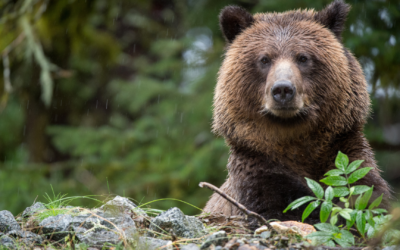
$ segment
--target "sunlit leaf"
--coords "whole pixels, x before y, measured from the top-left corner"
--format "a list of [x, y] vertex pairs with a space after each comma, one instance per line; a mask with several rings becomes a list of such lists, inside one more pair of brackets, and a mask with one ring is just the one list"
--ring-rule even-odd
[[329, 187], [325, 190], [325, 200], [328, 201], [332, 201], [332, 200], [334, 196], [334, 191], [332, 187], [331, 186], [327, 186]]
[[349, 189], [346, 187], [336, 187], [334, 188], [333, 189], [334, 193], [334, 197], [341, 197], [345, 196], [349, 194]]
[[362, 168], [354, 172], [350, 175], [348, 179], [348, 183], [351, 184], [364, 177], [372, 168], [373, 167], [366, 167]]
[[345, 173], [348, 174], [356, 170], [364, 161], [365, 160], [356, 160], [349, 164], [350, 165], [346, 168]]
[[292, 210], [295, 209], [308, 202], [316, 199], [315, 197], [307, 196], [303, 197], [302, 197], [294, 201], [290, 204], [289, 203], [288, 207], [282, 212], [285, 213], [290, 209]]
[[347, 181], [345, 177], [339, 176], [330, 176], [321, 180], [319, 180], [327, 185], [334, 186], [342, 186], [347, 184]]
[[315, 194], [317, 198], [322, 199], [324, 194], [323, 188], [322, 188], [320, 184], [319, 184], [315, 181], [306, 177], [305, 177], [307, 184], [314, 193]]
[[356, 195], [361, 194], [367, 191], [367, 189], [368, 191], [370, 187], [365, 185], [357, 185], [352, 187], [354, 187], [354, 190], [353, 195]]
[[349, 161], [348, 157], [346, 157], [348, 156], [339, 151], [337, 156], [335, 160], [335, 166], [339, 169], [343, 171], [345, 170], [348, 165]]
[[343, 172], [345, 171], [343, 171], [339, 169], [333, 169], [324, 174], [326, 176], [338, 176], [345, 173]]

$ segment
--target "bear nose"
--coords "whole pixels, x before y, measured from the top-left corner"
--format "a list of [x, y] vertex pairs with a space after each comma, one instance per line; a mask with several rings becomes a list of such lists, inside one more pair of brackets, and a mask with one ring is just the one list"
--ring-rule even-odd
[[275, 82], [272, 88], [271, 89], [271, 93], [275, 101], [281, 104], [284, 104], [292, 100], [295, 95], [296, 91], [296, 89], [290, 81], [285, 80], [282, 80]]

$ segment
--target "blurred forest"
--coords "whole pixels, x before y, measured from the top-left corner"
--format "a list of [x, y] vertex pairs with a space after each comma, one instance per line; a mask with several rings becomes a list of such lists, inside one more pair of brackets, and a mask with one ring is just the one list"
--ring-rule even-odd
[[[216, 138], [210, 131], [213, 91], [216, 81], [216, 75], [222, 59], [224, 43], [218, 24], [218, 13], [224, 6], [234, 4], [242, 6], [253, 13], [308, 8], [322, 9], [330, 0], [241, 0], [117, 0], [65, 0], [61, 1], [39, 0], [2, 0], [0, 4], [0, 43], [2, 76], [0, 80], [0, 210], [8, 209], [16, 215], [36, 199], [44, 201], [43, 194], [51, 192], [50, 183], [56, 193], [60, 192], [69, 196], [117, 194], [133, 198], [139, 203], [165, 198], [180, 199], [202, 208], [212, 192], [197, 187], [202, 180], [219, 186], [227, 176], [226, 165], [229, 151], [222, 138]], [[376, 157], [386, 179], [391, 183], [395, 191], [400, 191], [400, 0], [347, 0], [352, 6], [344, 34], [344, 43], [362, 63], [373, 102], [373, 112], [365, 131], [376, 153]], [[162, 209], [178, 205], [187, 213], [200, 213], [196, 209], [175, 201], [158, 201], [151, 206]], [[77, 200], [75, 205], [94, 206], [89, 200]]]

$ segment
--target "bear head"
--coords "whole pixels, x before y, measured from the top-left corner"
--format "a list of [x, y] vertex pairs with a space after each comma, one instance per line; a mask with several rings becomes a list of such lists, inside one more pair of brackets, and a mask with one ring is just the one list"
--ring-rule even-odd
[[358, 126], [363, 126], [368, 115], [370, 102], [366, 82], [359, 64], [353, 56], [342, 44], [341, 35], [350, 6], [341, 1], [336, 0], [321, 11], [307, 10], [298, 10], [281, 13], [264, 13], [252, 15], [242, 8], [235, 6], [224, 7], [220, 15], [220, 26], [227, 43], [224, 61], [220, 69], [214, 97], [213, 131], [217, 134], [225, 137], [230, 146], [245, 146], [252, 149], [264, 151], [268, 144], [276, 142], [299, 140], [316, 132], [327, 131], [331, 134], [339, 134]]

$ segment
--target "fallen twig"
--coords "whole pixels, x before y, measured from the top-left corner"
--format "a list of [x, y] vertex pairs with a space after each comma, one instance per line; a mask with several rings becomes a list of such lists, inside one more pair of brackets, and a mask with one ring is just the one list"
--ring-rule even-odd
[[261, 224], [269, 225], [269, 222], [266, 220], [260, 215], [247, 209], [247, 208], [222, 191], [218, 188], [211, 184], [206, 182], [200, 182], [199, 185], [202, 188], [206, 187], [207, 188], [217, 193], [227, 200], [236, 207], [240, 210], [245, 214], [251, 217], [253, 217], [257, 219]]

